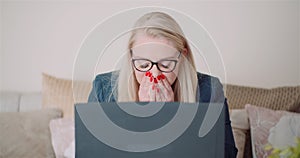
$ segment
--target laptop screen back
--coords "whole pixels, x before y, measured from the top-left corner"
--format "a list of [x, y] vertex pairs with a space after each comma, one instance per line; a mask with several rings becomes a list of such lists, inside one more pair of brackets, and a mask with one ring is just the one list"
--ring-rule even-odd
[[[75, 105], [75, 152], [76, 158], [102, 157], [107, 158], [162, 158], [181, 158], [186, 157], [191, 158], [202, 157], [217, 158], [224, 157], [224, 139], [225, 129], [223, 104], [201, 103], [186, 103], [172, 102], [164, 103], [154, 102], [150, 104], [146, 103], [112, 103], [87, 103]], [[211, 126], [208, 133], [203, 134], [200, 129], [208, 128]]]

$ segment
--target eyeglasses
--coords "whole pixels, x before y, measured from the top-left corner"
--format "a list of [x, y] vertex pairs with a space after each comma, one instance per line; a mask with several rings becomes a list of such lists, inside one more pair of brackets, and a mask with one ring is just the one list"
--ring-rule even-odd
[[[148, 59], [132, 59], [132, 62], [136, 70], [140, 71], [141, 72], [146, 72], [152, 69], [153, 65], [157, 65], [155, 66], [162, 72], [169, 73], [173, 71], [176, 67], [178, 60], [167, 59], [163, 59], [156, 62], [154, 62]], [[177, 57], [178, 58], [180, 57], [181, 53], [180, 51], [179, 54]]]

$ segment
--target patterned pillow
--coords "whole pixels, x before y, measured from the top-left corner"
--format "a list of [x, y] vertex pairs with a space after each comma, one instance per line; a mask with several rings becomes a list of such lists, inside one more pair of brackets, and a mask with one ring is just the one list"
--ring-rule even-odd
[[270, 129], [270, 134], [268, 138], [269, 143], [274, 147], [277, 148], [283, 149], [287, 147], [288, 146], [295, 146], [296, 144], [295, 138], [300, 138], [300, 114], [298, 115], [292, 115], [283, 116], [275, 126]]
[[245, 107], [249, 117], [251, 134], [252, 149], [253, 155], [254, 157], [263, 158], [267, 157], [270, 153], [265, 150], [265, 144], [266, 146], [269, 142], [268, 143], [268, 138], [270, 134], [270, 129], [276, 125], [283, 116], [291, 115], [294, 116], [299, 115], [298, 113], [294, 113], [285, 111], [276, 111], [269, 109], [252, 105], [248, 104]]
[[90, 93], [91, 89], [91, 82], [81, 81], [74, 81], [72, 86], [72, 80], [63, 79], [54, 77], [43, 73], [42, 92], [42, 104], [43, 108], [58, 108], [62, 109], [63, 113], [63, 116], [67, 118], [73, 118], [74, 116], [74, 103], [87, 102], [89, 93]]
[[281, 87], [270, 89], [259, 88], [242, 86], [226, 84], [228, 85], [225, 86], [226, 96], [228, 100], [229, 106], [232, 109], [243, 109], [246, 104], [258, 105], [261, 107], [265, 107], [274, 110], [279, 110], [296, 111], [300, 106], [300, 86], [288, 87]]

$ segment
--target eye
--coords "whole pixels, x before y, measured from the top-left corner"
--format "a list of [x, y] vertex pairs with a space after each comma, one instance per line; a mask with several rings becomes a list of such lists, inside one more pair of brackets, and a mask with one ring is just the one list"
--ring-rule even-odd
[[139, 59], [140, 60], [135, 60], [134, 63], [135, 67], [139, 70], [144, 71], [148, 70], [151, 66], [151, 62], [147, 60]]
[[162, 61], [158, 64], [163, 68], [169, 68], [172, 64], [173, 66], [172, 61]]
[[146, 68], [150, 66], [150, 64], [148, 63], [142, 63], [144, 64], [140, 64], [139, 67], [140, 68]]
[[169, 68], [170, 66], [170, 64], [160, 64], [161, 67], [165, 68]]

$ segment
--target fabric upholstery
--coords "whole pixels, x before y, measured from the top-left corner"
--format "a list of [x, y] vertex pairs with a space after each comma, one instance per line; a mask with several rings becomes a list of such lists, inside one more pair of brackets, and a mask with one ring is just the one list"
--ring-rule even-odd
[[[265, 108], [258, 106], [247, 104], [245, 107], [247, 111], [249, 118], [250, 124], [252, 145], [253, 155], [254, 157], [261, 158], [267, 157], [270, 153], [270, 152], [265, 150], [265, 146], [269, 143], [268, 138], [270, 134], [270, 129], [276, 126], [276, 125], [283, 116], [291, 115], [290, 116], [294, 115], [295, 116], [300, 114], [284, 111], [277, 110], [279, 111], [277, 111]], [[290, 138], [285, 138], [288, 139]]]
[[281, 87], [270, 89], [259, 88], [242, 86], [227, 84], [225, 87], [226, 95], [230, 109], [243, 109], [246, 104], [259, 105], [259, 106], [275, 110], [281, 110], [294, 111], [300, 107], [300, 86], [290, 87]]
[[41, 110], [27, 112], [4, 112], [0, 113], [0, 157], [11, 158], [31, 158], [36, 157], [51, 158], [55, 157], [51, 143], [51, 139], [50, 135], [49, 124], [50, 120], [61, 117], [62, 113], [59, 109], [45, 109]]
[[91, 83], [90, 82], [82, 81], [76, 81], [72, 82], [72, 80], [59, 78], [47, 74], [43, 74], [42, 91], [42, 107], [45, 108], [59, 108], [63, 110], [63, 116], [67, 118], [73, 118], [74, 116], [74, 103], [78, 103], [87, 102], [91, 87]]
[[0, 112], [18, 112], [19, 110], [20, 94], [16, 92], [5, 91], [1, 91], [0, 94]]

